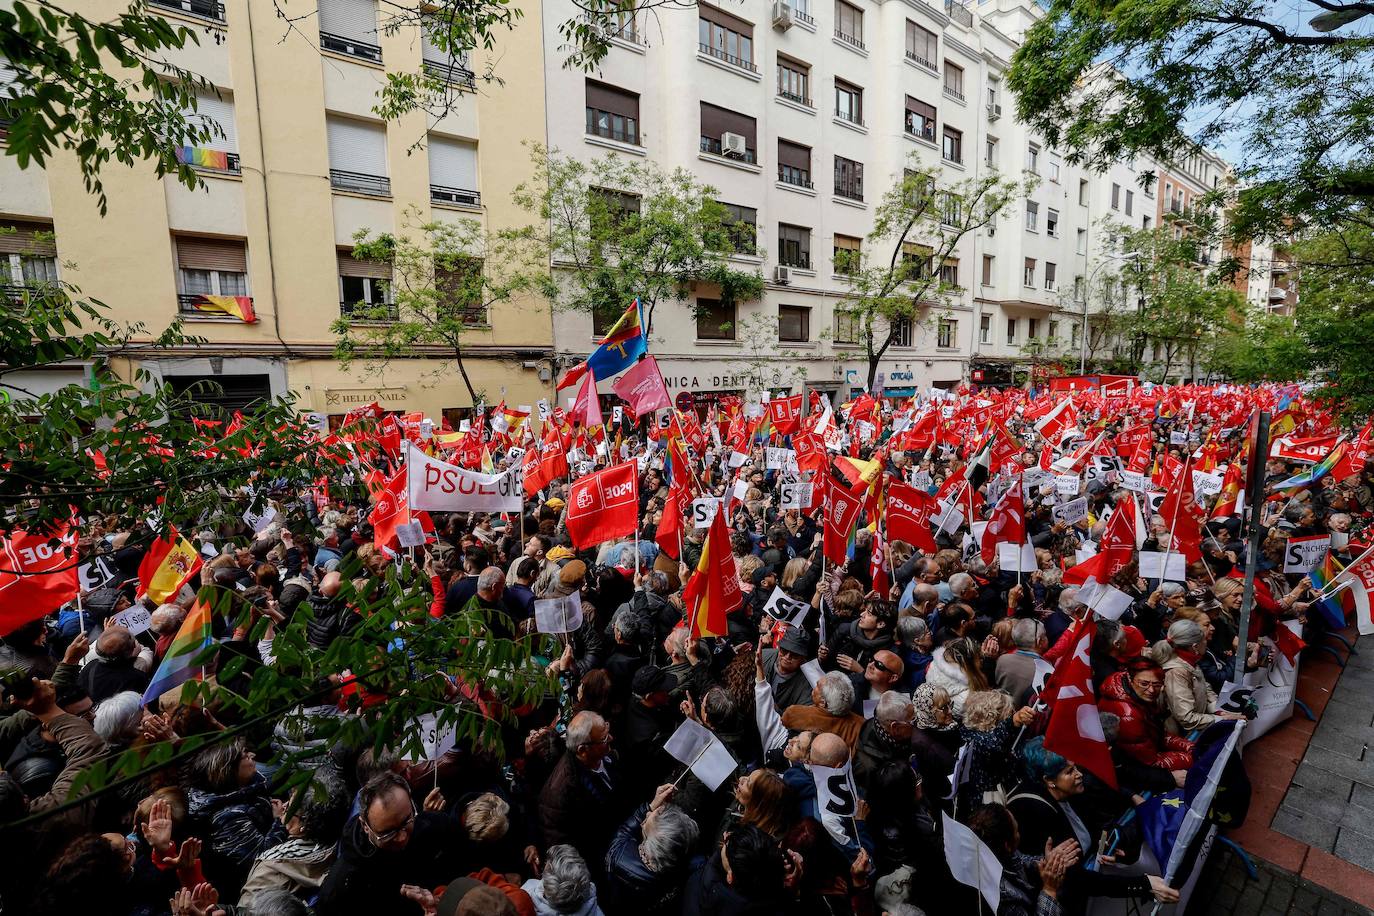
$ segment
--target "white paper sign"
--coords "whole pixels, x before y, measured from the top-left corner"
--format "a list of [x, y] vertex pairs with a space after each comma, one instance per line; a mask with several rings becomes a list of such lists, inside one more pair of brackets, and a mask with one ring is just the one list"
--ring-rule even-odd
[[430, 714], [417, 718], [421, 731], [421, 741], [425, 759], [432, 760], [442, 756], [454, 747], [456, 743], [457, 732], [456, 723], [443, 726], [439, 725], [437, 715]]
[[1052, 518], [1056, 521], [1071, 526], [1088, 517], [1088, 506], [1086, 497], [1080, 496], [1060, 505], [1054, 506], [1051, 511]]
[[1200, 497], [1213, 495], [1220, 492], [1223, 482], [1222, 475], [1193, 470], [1192, 475], [1193, 487], [1196, 494]]
[[1076, 497], [1080, 491], [1081, 482], [1078, 475], [1067, 474], [1055, 475], [1055, 491], [1057, 496], [1068, 498]]
[[120, 578], [120, 574], [112, 559], [105, 556], [98, 556], [87, 563], [81, 564], [78, 568], [79, 587], [84, 591], [90, 591], [106, 584], [115, 582]]
[[795, 450], [786, 448], [768, 447], [765, 451], [765, 467], [770, 470], [774, 469], [788, 471], [794, 474], [799, 473], [797, 459]]
[[990, 908], [995, 914], [1000, 903], [1000, 885], [1003, 871], [1002, 866], [993, 851], [979, 840], [970, 828], [954, 820], [946, 813], [942, 813], [946, 859], [952, 876], [961, 883], [977, 889]]
[[612, 408], [611, 417], [611, 423], [617, 426], [621, 424], [623, 415], [623, 405], [616, 405]]
[[780, 509], [784, 510], [795, 509], [799, 510], [811, 507], [812, 487], [811, 483], [794, 482], [783, 484], [779, 487]]
[[[815, 685], [825, 673], [817, 659], [811, 659], [803, 664], [800, 669], [807, 679], [809, 684], [814, 688]], [[822, 627], [824, 623], [824, 616], [822, 616]]]
[[1055, 475], [1052, 472], [1037, 466], [1028, 468], [1023, 472], [1022, 480], [1025, 488], [1042, 486], [1048, 482], [1052, 481]]
[[538, 600], [534, 602], [535, 620], [538, 631], [542, 633], [559, 634], [574, 632], [583, 624], [583, 612], [580, 594], [576, 592], [565, 597]]
[[107, 625], [124, 626], [135, 636], [150, 629], [151, 612], [141, 604], [134, 604], [127, 609], [108, 618]]
[[721, 500], [713, 497], [703, 497], [695, 500], [691, 503], [693, 523], [697, 531], [709, 528], [719, 508]]
[[699, 780], [713, 792], [734, 772], [738, 765], [724, 744], [708, 729], [689, 718], [684, 720], [665, 745], [665, 749], [670, 756], [687, 766]]
[[1330, 537], [1326, 535], [1294, 537], [1288, 539], [1285, 546], [1284, 573], [1307, 573], [1321, 565], [1330, 547]]
[[550, 418], [552, 411], [551, 405], [547, 399], [540, 399], [536, 405], [541, 422], [548, 420]]
[[1120, 474], [1121, 484], [1124, 489], [1135, 492], [1143, 493], [1147, 491], [1150, 481], [1143, 473], [1131, 471], [1122, 471]]
[[914, 488], [928, 491], [933, 483], [930, 473], [924, 470], [920, 470], [913, 473], [910, 478], [910, 485]]
[[775, 586], [774, 590], [764, 608], [764, 612], [775, 619], [784, 620], [796, 627], [800, 627], [812, 607], [810, 603], [789, 597], [779, 586]]
[[1017, 544], [1000, 541], [997, 545], [997, 553], [1001, 570], [1005, 572], [1019, 572], [1028, 573], [1034, 571], [1038, 568], [1033, 546], [1026, 543]]
[[425, 542], [426, 538], [422, 524], [418, 521], [412, 521], [405, 524], [397, 526], [396, 531], [399, 541], [399, 546], [406, 548], [422, 546]]
[[[1163, 579], [1169, 581], [1184, 582], [1186, 578], [1186, 559], [1181, 553], [1174, 551], [1167, 553], [1152, 551], [1139, 551], [1139, 577], [1149, 580]], [[1167, 569], [1162, 569], [1167, 555]]]
[[842, 768], [832, 768], [812, 764], [811, 768], [817, 796], [817, 808], [822, 824], [834, 840], [841, 845], [852, 845], [858, 838], [855, 817], [858, 795], [854, 786], [850, 761], [846, 761]]
[[957, 509], [946, 503], [941, 503], [939, 510], [935, 516], [935, 520], [938, 530], [953, 534], [964, 522], [964, 515]]
[[1187, 441], [1187, 435], [1186, 431], [1174, 430], [1170, 432], [1170, 445], [1186, 445]]
[[269, 503], [264, 503], [259, 512], [254, 512], [251, 507], [245, 511], [242, 517], [244, 522], [250, 526], [255, 534], [260, 534], [268, 528], [276, 519], [278, 515], [277, 509]]

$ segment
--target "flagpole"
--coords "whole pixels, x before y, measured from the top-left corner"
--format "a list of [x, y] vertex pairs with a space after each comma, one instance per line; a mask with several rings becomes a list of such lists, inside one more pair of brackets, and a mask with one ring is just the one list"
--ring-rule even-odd
[[78, 609], [80, 633], [85, 635], [86, 631], [86, 627], [84, 609], [82, 599], [82, 594], [79, 588], [76, 595], [77, 611]]
[[[1353, 586], [1353, 578], [1348, 578], [1339, 585], [1334, 585], [1335, 579], [1333, 578], [1332, 583], [1328, 583], [1315, 595], [1310, 598], [1314, 602], [1323, 598], [1331, 596], [1344, 588]], [[1355, 566], [1374, 551], [1373, 545], [1350, 563], [1346, 564], [1342, 572]]]
[[692, 768], [704, 755], [711, 747], [711, 743], [709, 740], [702, 748], [697, 755], [678, 777], [677, 777], [672, 784], [675, 788], [681, 780], [690, 772], [692, 772]]
[[[1181, 512], [1181, 506], [1179, 510], [1175, 512], [1174, 519], [1169, 532], [1169, 539], [1162, 557], [1160, 575], [1160, 582], [1161, 586], [1166, 579], [1168, 559], [1171, 551], [1175, 535], [1178, 517]], [[1183, 467], [1180, 474], [1185, 475], [1189, 473], [1188, 465], [1191, 460], [1191, 454], [1185, 458]]]
[[1261, 410], [1257, 419], [1255, 441], [1251, 457], [1247, 490], [1255, 497], [1249, 508], [1251, 517], [1241, 609], [1237, 630], [1240, 648], [1237, 652], [1233, 679], [1237, 683], [1242, 683], [1248, 652], [1245, 648], [1248, 640], [1249, 624], [1254, 596], [1261, 530], [1261, 512], [1264, 501], [1263, 497], [1264, 471], [1269, 446], [1270, 414]]

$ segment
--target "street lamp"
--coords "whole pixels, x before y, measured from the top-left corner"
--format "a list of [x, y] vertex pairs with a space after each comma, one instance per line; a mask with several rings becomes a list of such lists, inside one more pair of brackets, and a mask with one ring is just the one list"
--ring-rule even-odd
[[1333, 31], [1340, 27], [1370, 14], [1370, 10], [1355, 8], [1331, 10], [1317, 15], [1310, 20], [1309, 25], [1313, 30], [1323, 33]]
[[1088, 311], [1093, 279], [1101, 269], [1109, 262], [1135, 260], [1137, 255], [1122, 255], [1106, 255], [1095, 268], [1091, 271], [1085, 284], [1081, 326], [1080, 327], [1080, 364], [1079, 375], [1084, 375], [1086, 371], [1086, 359], [1088, 339]]

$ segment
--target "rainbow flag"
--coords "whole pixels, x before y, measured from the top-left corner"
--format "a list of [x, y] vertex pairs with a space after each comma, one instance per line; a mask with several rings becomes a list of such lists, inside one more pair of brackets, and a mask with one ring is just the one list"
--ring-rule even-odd
[[252, 298], [247, 296], [234, 296], [203, 294], [197, 294], [190, 304], [192, 308], [199, 312], [221, 314], [236, 318], [245, 323], [254, 323], [258, 320], [254, 310]]
[[188, 146], [181, 146], [176, 149], [176, 156], [179, 162], [193, 167], [211, 169], [222, 171], [228, 171], [228, 153], [224, 151]]
[[1342, 437], [1322, 460], [1302, 473], [1275, 484], [1275, 490], [1279, 492], [1309, 487], [1328, 475], [1336, 465], [1340, 462], [1344, 455], [1349, 443]]
[[143, 695], [144, 706], [154, 701], [164, 693], [192, 679], [205, 679], [205, 668], [195, 663], [200, 652], [214, 642], [212, 627], [212, 611], [209, 603], [198, 598], [187, 616]]
[[[1316, 608], [1331, 628], [1337, 630], [1344, 630], [1347, 625], [1346, 617], [1347, 603], [1351, 597], [1346, 591], [1325, 596], [1316, 602]], [[1307, 573], [1313, 585], [1314, 594], [1319, 593], [1330, 585], [1343, 569], [1340, 563], [1328, 552], [1323, 564]]]

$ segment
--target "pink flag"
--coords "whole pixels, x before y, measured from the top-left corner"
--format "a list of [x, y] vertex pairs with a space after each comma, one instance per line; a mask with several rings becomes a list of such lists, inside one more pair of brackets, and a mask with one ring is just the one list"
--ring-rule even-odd
[[671, 407], [672, 401], [656, 362], [652, 356], [646, 356], [613, 382], [612, 388], [615, 393], [629, 404], [630, 410], [636, 419], [660, 409]]
[[573, 406], [569, 415], [576, 422], [581, 422], [585, 428], [589, 428], [603, 425], [603, 419], [600, 409], [594, 374], [588, 370], [584, 376]]

